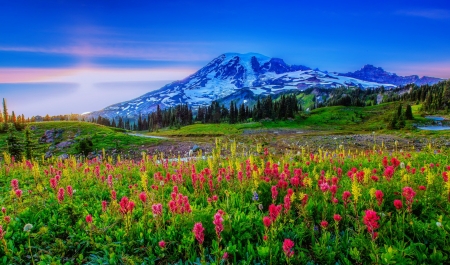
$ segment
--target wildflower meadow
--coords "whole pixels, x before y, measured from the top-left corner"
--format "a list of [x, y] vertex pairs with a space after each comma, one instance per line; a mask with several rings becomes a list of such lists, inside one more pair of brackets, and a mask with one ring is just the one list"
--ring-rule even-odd
[[367, 150], [347, 150], [343, 145], [334, 150], [309, 150], [300, 147], [296, 150], [267, 150], [257, 143], [244, 151], [237, 150], [236, 143], [217, 140], [212, 154], [187, 159], [172, 157], [142, 155], [141, 161], [123, 160], [119, 157], [99, 157], [92, 160], [80, 160], [73, 157], [63, 160], [16, 161], [5, 153], [0, 166], [0, 205], [1, 209], [0, 232], [0, 264], [307, 264], [444, 264], [449, 262], [450, 248], [450, 181], [450, 163], [447, 151], [429, 145], [425, 150], [388, 150], [382, 146]]

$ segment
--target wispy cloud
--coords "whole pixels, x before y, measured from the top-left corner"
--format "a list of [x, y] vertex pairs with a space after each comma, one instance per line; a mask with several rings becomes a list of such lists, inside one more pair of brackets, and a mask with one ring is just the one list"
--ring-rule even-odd
[[444, 9], [410, 9], [406, 10], [400, 10], [396, 12], [398, 15], [411, 16], [420, 17], [430, 19], [450, 19], [450, 10]]
[[190, 48], [178, 47], [181, 45], [175, 45], [171, 46], [162, 42], [161, 44], [144, 47], [123, 47], [116, 47], [100, 46], [85, 44], [70, 46], [46, 47], [18, 46], [0, 46], [0, 51], [13, 52], [22, 52], [37, 53], [56, 54], [67, 55], [84, 58], [89, 57], [95, 58], [98, 57], [134, 59], [160, 61], [203, 61], [211, 59], [211, 54], [199, 52], [192, 52]]
[[139, 82], [163, 80], [175, 80], [182, 79], [196, 71], [198, 69], [185, 67], [173, 67], [169, 68], [146, 68], [142, 69], [114, 68], [66, 68], [62, 69], [58, 68], [0, 68], [0, 83], [16, 83], [39, 82], [60, 82], [87, 83], [92, 84], [106, 82]]

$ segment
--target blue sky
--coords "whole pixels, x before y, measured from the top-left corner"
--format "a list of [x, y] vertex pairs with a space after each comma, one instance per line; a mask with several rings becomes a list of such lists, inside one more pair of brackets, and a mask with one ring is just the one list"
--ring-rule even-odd
[[[0, 0], [0, 97], [7, 97], [11, 108], [28, 116], [40, 114], [78, 113], [100, 109], [108, 105], [139, 96], [170, 81], [183, 78], [224, 52], [256, 52], [272, 57], [282, 58], [288, 63], [341, 72], [354, 71], [369, 63], [402, 75], [418, 74], [450, 78], [450, 4], [445, 1], [304, 1], [265, 0], [259, 1], [233, 0], [215, 1], [139, 0], [119, 1], [18, 0], [10, 1]], [[19, 96], [25, 92], [33, 95], [27, 100]]]

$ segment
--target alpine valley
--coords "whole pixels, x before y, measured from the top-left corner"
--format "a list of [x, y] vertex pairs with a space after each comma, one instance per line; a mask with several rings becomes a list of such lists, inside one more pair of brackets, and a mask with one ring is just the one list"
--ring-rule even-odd
[[421, 85], [428, 84], [435, 84], [443, 79], [425, 76], [420, 78], [418, 75], [400, 76], [385, 71], [381, 68], [368, 65], [354, 72], [344, 73], [331, 72], [314, 69], [301, 65], [288, 65], [282, 59], [269, 57], [255, 53], [240, 54], [236, 53], [227, 53], [221, 55], [193, 74], [182, 80], [172, 82], [157, 90], [152, 91], [134, 99], [112, 105], [98, 111], [91, 112], [85, 115], [88, 118], [101, 116], [110, 119], [119, 116], [136, 117], [140, 114], [147, 114], [156, 110], [158, 105], [162, 109], [181, 104], [187, 104], [194, 110], [200, 106], [208, 105], [215, 100], [226, 104], [232, 100], [239, 104], [244, 103], [252, 104], [259, 96], [275, 95], [292, 91], [302, 91], [312, 88], [320, 88], [330, 90], [341, 87], [351, 87], [363, 89], [382, 87], [390, 89], [411, 84]]

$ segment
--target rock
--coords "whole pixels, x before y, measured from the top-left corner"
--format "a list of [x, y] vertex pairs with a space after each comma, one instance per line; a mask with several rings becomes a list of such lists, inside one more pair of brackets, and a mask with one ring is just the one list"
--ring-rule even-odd
[[44, 156], [45, 159], [51, 158], [53, 155], [51, 151], [47, 151]]
[[30, 129], [31, 130], [33, 131], [36, 130], [36, 126], [31, 126]]
[[194, 145], [191, 150], [194, 152], [199, 151], [201, 149], [198, 145]]
[[53, 136], [55, 131], [53, 130], [47, 130], [44, 134], [39, 140], [40, 143], [52, 143], [54, 141]]
[[65, 141], [63, 142], [62, 142], [56, 145], [57, 148], [59, 149], [63, 149], [68, 147], [72, 145], [74, 143], [70, 141]]
[[58, 158], [58, 159], [65, 160], [69, 158], [69, 155], [64, 153], [65, 154], [60, 155]]

